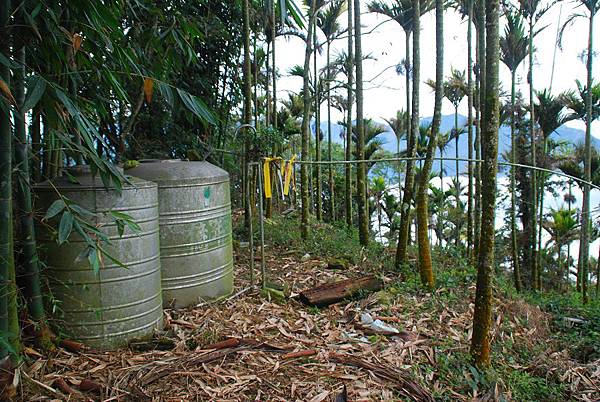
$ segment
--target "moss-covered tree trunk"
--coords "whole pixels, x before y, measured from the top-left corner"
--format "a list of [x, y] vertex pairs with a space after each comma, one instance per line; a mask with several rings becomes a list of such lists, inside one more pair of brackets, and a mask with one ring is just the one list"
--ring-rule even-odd
[[[419, 131], [419, 99], [420, 77], [420, 0], [413, 0], [413, 49], [412, 88], [412, 97], [411, 128], [409, 132], [407, 157], [414, 158], [416, 154], [416, 135]], [[404, 189], [401, 205], [401, 218], [399, 230], [399, 236], [395, 262], [396, 268], [406, 263], [411, 220], [410, 213], [411, 205], [413, 197], [414, 177], [414, 160], [410, 159], [406, 161], [406, 171]]]
[[[361, 19], [360, 0], [354, 0], [354, 23], [355, 45], [356, 85], [356, 103], [357, 115], [356, 120], [357, 142], [357, 155], [359, 160], [364, 160], [365, 135], [364, 130], [363, 105], [363, 87], [362, 54]], [[369, 219], [367, 208], [367, 190], [366, 163], [362, 162], [357, 165], [357, 187], [358, 209], [359, 237], [361, 245], [367, 245], [369, 241]]]
[[[307, 31], [304, 66], [303, 89], [303, 116], [301, 129], [302, 135], [302, 161], [310, 161], [309, 151], [310, 131], [310, 100], [309, 73], [312, 50], [316, 1], [312, 1], [310, 7]], [[307, 239], [309, 234], [309, 205], [310, 201], [309, 192], [309, 173], [307, 164], [301, 164], [301, 235], [303, 239]]]
[[417, 218], [417, 228], [419, 259], [419, 269], [422, 284], [431, 290], [433, 290], [435, 283], [431, 257], [431, 252], [428, 231], [429, 222], [428, 209], [428, 201], [429, 175], [432, 168], [441, 121], [441, 110], [443, 95], [443, 58], [444, 52], [443, 39], [443, 15], [444, 11], [443, 0], [436, 0], [436, 59], [435, 92], [434, 110], [431, 130], [425, 160], [419, 176], [419, 181], [416, 198]]
[[[476, 42], [477, 76], [478, 108], [476, 109], [477, 119], [477, 123], [475, 137], [475, 159], [480, 160], [482, 156], [482, 119], [485, 107], [486, 62], [485, 50], [486, 46], [486, 24], [485, 4], [483, 0], [475, 0], [475, 18], [477, 35]], [[481, 172], [482, 164], [477, 162], [475, 168], [475, 198], [474, 221], [474, 246], [473, 261], [477, 261], [479, 252], [479, 242], [481, 235], [482, 193], [482, 181]]]
[[[348, 0], [347, 15], [348, 13], [348, 33], [347, 82], [347, 101], [346, 134], [346, 139], [345, 160], [350, 161], [352, 157], [352, 123], [354, 94], [353, 90], [354, 80], [354, 62], [353, 27], [353, 0]], [[353, 219], [352, 214], [352, 165], [348, 163], [345, 166], [345, 211], [347, 228], [351, 228]]]
[[492, 320], [492, 303], [494, 256], [496, 187], [498, 143], [499, 110], [499, 0], [485, 0], [486, 26], [486, 55], [485, 105], [483, 109], [482, 130], [482, 143], [483, 161], [481, 170], [482, 188], [482, 210], [481, 233], [477, 269], [477, 281], [473, 322], [473, 333], [471, 347], [471, 352], [476, 366], [486, 366], [490, 364], [490, 332]]

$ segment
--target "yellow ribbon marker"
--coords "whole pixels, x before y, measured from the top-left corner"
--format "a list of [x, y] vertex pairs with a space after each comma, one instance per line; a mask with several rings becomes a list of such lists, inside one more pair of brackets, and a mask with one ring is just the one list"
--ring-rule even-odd
[[[294, 154], [285, 167], [285, 177], [284, 188], [283, 192], [286, 197], [289, 193], [290, 181], [292, 180], [293, 176], [293, 167], [296, 157]], [[293, 185], [295, 189], [295, 180], [293, 180]]]
[[282, 159], [279, 157], [265, 157], [263, 164], [263, 178], [264, 184], [263, 182], [264, 188], [265, 198], [269, 199], [272, 198], [272, 191], [271, 174], [270, 170], [271, 162]]

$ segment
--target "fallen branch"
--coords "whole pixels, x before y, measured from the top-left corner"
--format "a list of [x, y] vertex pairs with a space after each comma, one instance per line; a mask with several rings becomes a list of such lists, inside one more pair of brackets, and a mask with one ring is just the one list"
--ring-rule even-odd
[[303, 303], [313, 306], [327, 306], [359, 295], [363, 292], [371, 292], [381, 290], [384, 286], [381, 280], [372, 275], [354, 279], [349, 279], [332, 283], [321, 285], [311, 289], [305, 290], [300, 293], [299, 298]]
[[313, 349], [308, 349], [310, 350], [304, 350], [293, 352], [287, 353], [281, 356], [282, 359], [290, 359], [304, 357], [312, 356], [317, 354], [317, 351]]
[[227, 348], [236, 347], [240, 345], [240, 340], [237, 338], [228, 338], [228, 339], [205, 346], [201, 349], [206, 350], [211, 350], [209, 349], [217, 350]]
[[413, 380], [406, 374], [393, 367], [376, 364], [353, 356], [330, 352], [329, 355], [330, 360], [337, 363], [354, 366], [368, 370], [377, 377], [395, 386], [402, 395], [416, 402], [435, 402], [431, 393]]

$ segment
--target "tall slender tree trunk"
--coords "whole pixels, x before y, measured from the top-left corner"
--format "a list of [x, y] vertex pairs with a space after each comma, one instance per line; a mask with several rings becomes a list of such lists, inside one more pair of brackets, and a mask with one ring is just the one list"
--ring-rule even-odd
[[[406, 104], [406, 133], [407, 149], [409, 143], [411, 139], [412, 128], [411, 123], [411, 84], [411, 61], [410, 50], [411, 30], [405, 30], [405, 70]], [[398, 176], [398, 194], [401, 200], [402, 196], [402, 181], [399, 171]], [[400, 146], [398, 141], [398, 158], [400, 155]], [[400, 170], [400, 160], [398, 163]]]
[[[486, 62], [486, 17], [484, 0], [475, 0], [477, 5], [476, 10], [476, 19], [478, 26], [476, 26], [477, 33], [476, 44], [476, 55], [478, 67], [477, 86], [478, 84], [478, 109], [476, 109], [478, 124], [476, 128], [475, 143], [475, 156], [478, 161], [482, 158], [482, 122], [485, 106]], [[475, 181], [476, 185], [475, 200], [474, 233], [474, 260], [477, 261], [479, 252], [479, 242], [481, 235], [482, 203], [482, 163], [477, 161], [475, 171]]]
[[[7, 337], [8, 343], [18, 355], [20, 348], [20, 334], [17, 310], [17, 294], [14, 255], [12, 185], [12, 140], [10, 110], [8, 102], [0, 99], [4, 104], [0, 109], [0, 329]], [[0, 35], [3, 39], [0, 43], [0, 52], [5, 58], [10, 59], [10, 42], [9, 21], [11, 9], [11, 1], [5, 0], [0, 3]], [[10, 88], [11, 79], [10, 69], [4, 65], [0, 65], [0, 79]], [[3, 345], [0, 349], [0, 355], [5, 356], [7, 351]]]
[[417, 228], [419, 259], [419, 266], [421, 283], [432, 291], [435, 285], [431, 257], [431, 253], [428, 232], [428, 200], [429, 174], [432, 168], [441, 121], [441, 110], [443, 94], [443, 69], [444, 47], [443, 22], [444, 4], [443, 0], [436, 0], [436, 59], [435, 92], [434, 110], [431, 130], [427, 148], [425, 161], [419, 176], [419, 183], [416, 196], [417, 210]]
[[14, 85], [16, 102], [19, 106], [18, 112], [13, 113], [16, 140], [15, 145], [15, 156], [16, 168], [19, 173], [19, 182], [17, 188], [17, 204], [19, 208], [20, 234], [20, 242], [22, 257], [21, 264], [29, 315], [33, 321], [42, 324], [45, 317], [42, 297], [36, 241], [33, 216], [29, 164], [29, 158], [25, 117], [26, 110], [22, 109], [25, 99], [25, 44], [20, 40], [15, 46], [15, 60], [19, 63], [20, 67], [14, 71], [15, 84]]
[[[537, 254], [537, 263], [536, 261], [538, 276], [538, 283], [540, 291], [542, 287], [541, 277], [543, 270], [542, 258], [541, 251], [543, 247], [542, 243], [543, 225], [544, 197], [546, 180], [547, 178], [545, 172], [538, 172], [538, 179], [539, 191], [537, 195], [539, 200], [538, 213], [538, 227], [539, 229], [537, 233], [538, 237], [536, 241], [537, 241], [537, 250], [539, 250]], [[547, 140], [544, 133], [541, 134], [544, 136], [542, 146], [542, 158], [546, 158], [548, 150], [547, 149]], [[544, 163], [542, 159], [542, 167]]]
[[487, 16], [486, 29], [486, 66], [485, 101], [482, 130], [482, 149], [483, 153], [482, 174], [482, 212], [481, 235], [479, 248], [477, 280], [471, 349], [474, 362], [477, 366], [488, 366], [490, 362], [490, 333], [492, 318], [492, 306], [494, 251], [496, 188], [499, 116], [499, 0], [486, 0], [486, 7], [485, 12]]
[[254, 118], [254, 126], [258, 131], [259, 127], [259, 121], [258, 117], [259, 113], [258, 90], [258, 66], [257, 49], [257, 45], [256, 22], [254, 26], [253, 45], [253, 67], [252, 65], [253, 73], [253, 83], [254, 89], [253, 87]]
[[[531, 243], [531, 272], [532, 288], [536, 290], [540, 290], [537, 253], [537, 189], [537, 170], [531, 169], [532, 194], [531, 205], [532, 210]], [[529, 16], [529, 70], [528, 74], [529, 92], [530, 114], [529, 128], [531, 139], [531, 157], [532, 165], [535, 169], [537, 165], [536, 159], [537, 157], [535, 125], [534, 98], [533, 69], [533, 20], [534, 16]]]
[[327, 116], [328, 124], [327, 122], [328, 142], [328, 158], [329, 164], [328, 168], [329, 194], [329, 204], [330, 220], [331, 222], [335, 221], [335, 201], [334, 190], [335, 188], [333, 178], [332, 152], [332, 135], [331, 112], [331, 83], [330, 60], [330, 42], [328, 37], [327, 44], [327, 93]]
[[[414, 158], [416, 154], [416, 135], [419, 131], [419, 99], [420, 77], [420, 0], [413, 0], [413, 46], [412, 93], [411, 129], [409, 133], [408, 144], [408, 158]], [[397, 268], [406, 263], [410, 228], [410, 209], [413, 196], [414, 178], [414, 160], [408, 159], [406, 165], [406, 175], [405, 179], [404, 192], [401, 205], [401, 218], [399, 232], [399, 238], [396, 253], [395, 264]]]
[[[309, 150], [310, 130], [310, 92], [309, 81], [310, 59], [312, 49], [316, 1], [312, 1], [310, 7], [308, 24], [306, 42], [304, 66], [303, 89], [303, 117], [301, 129], [302, 133], [302, 161], [306, 161], [310, 160]], [[307, 239], [309, 234], [309, 206], [310, 200], [308, 187], [309, 183], [308, 165], [303, 163], [301, 166], [301, 199], [302, 203], [301, 210], [301, 235], [303, 239]]]
[[585, 181], [583, 189], [582, 223], [581, 234], [581, 241], [579, 259], [581, 267], [580, 272], [580, 277], [582, 298], [584, 303], [588, 303], [588, 282], [589, 260], [589, 233], [591, 224], [590, 215], [590, 195], [591, 189], [589, 184], [592, 178], [591, 171], [592, 149], [591, 139], [592, 111], [592, 89], [593, 79], [592, 75], [593, 45], [593, 24], [595, 12], [595, 1], [592, 1], [589, 20], [589, 33], [588, 38], [587, 61], [586, 65], [587, 69], [587, 89], [585, 103], [586, 101], [586, 124], [585, 147], [584, 172], [584, 177]]
[[[314, 90], [315, 114], [315, 160], [320, 163], [321, 160], [321, 132], [320, 105], [321, 103], [319, 89], [319, 73], [317, 65], [317, 23], [314, 24], [313, 43], [314, 52], [313, 50]], [[321, 165], [317, 164], [315, 167], [316, 177], [316, 219], [321, 221], [323, 217], [322, 212], [322, 190], [321, 169]]]
[[[8, 335], [9, 327], [8, 302], [9, 298], [9, 271], [14, 270], [13, 249], [12, 208], [12, 187], [11, 183], [12, 167], [11, 142], [11, 122], [8, 103], [2, 99], [0, 99], [4, 104], [0, 109], [0, 332]], [[9, 52], [8, 33], [8, 24], [10, 8], [10, 1], [4, 0], [0, 2], [0, 32], [4, 39], [0, 43], [0, 52], [7, 57]], [[9, 68], [2, 64], [0, 68], [0, 79], [9, 85], [10, 72]], [[3, 344], [0, 348], [0, 358], [7, 355], [7, 350]]]
[[[456, 182], [456, 205], [457, 211], [460, 206], [461, 184], [460, 186], [459, 162], [458, 157], [459, 159], [459, 144], [458, 121], [458, 107], [457, 104], [454, 108], [454, 123], [455, 145], [455, 166], [456, 170], [455, 174]], [[455, 230], [455, 246], [459, 248], [460, 242], [460, 229], [457, 223]]]
[[474, 0], [468, 0], [468, 8], [467, 12], [468, 16], [467, 39], [467, 91], [468, 110], [467, 123], [468, 153], [468, 183], [467, 206], [467, 258], [471, 259], [473, 250], [473, 188], [473, 112], [473, 89], [472, 66], [472, 32], [473, 10], [473, 4]]
[[[363, 105], [363, 82], [362, 59], [361, 17], [360, 0], [354, 0], [354, 22], [355, 44], [356, 87], [356, 96], [357, 120], [356, 124], [357, 138], [357, 155], [359, 160], [364, 160], [365, 135], [364, 130]], [[361, 245], [367, 245], [369, 241], [369, 218], [367, 210], [367, 189], [366, 164], [362, 162], [357, 165], [357, 189], [359, 224], [359, 236]]]
[[[510, 174], [511, 211], [510, 217], [511, 221], [511, 250], [513, 267], [514, 283], [517, 291], [521, 291], [522, 287], [520, 268], [520, 262], [518, 256], [517, 236], [516, 215], [516, 168], [511, 165]], [[511, 128], [511, 161], [515, 164], [517, 160], [516, 149], [515, 124], [515, 101], [516, 91], [515, 87], [516, 83], [515, 76], [515, 71], [511, 71], [511, 116], [510, 120]]]
[[[352, 115], [353, 104], [354, 58], [353, 31], [353, 0], [348, 0], [347, 15], [348, 13], [348, 47], [347, 51], [348, 55], [347, 64], [347, 99], [346, 136], [345, 160], [350, 161], [352, 157]], [[352, 227], [352, 178], [352, 165], [346, 162], [345, 167], [345, 205], [346, 223], [348, 228]]]
[[[250, 4], [249, 0], [243, 0], [243, 10], [244, 48], [243, 52], [244, 56], [243, 74], [244, 80], [244, 107], [243, 111], [244, 115], [244, 124], [251, 124], [252, 112], [251, 74], [250, 37]], [[242, 194], [244, 198], [247, 193], [246, 188], [249, 184], [249, 177], [247, 165], [250, 161], [250, 149], [251, 147], [250, 136], [246, 135], [243, 163], [242, 185], [243, 189]], [[250, 200], [245, 200], [244, 205], [244, 224], [246, 228], [250, 228], [251, 211]]]
[[274, 3], [271, 12], [271, 25], [272, 47], [271, 51], [272, 69], [271, 73], [272, 75], [272, 124], [275, 129], [277, 129], [277, 81], [276, 58], [276, 41], [277, 33], [276, 16], [275, 5]]

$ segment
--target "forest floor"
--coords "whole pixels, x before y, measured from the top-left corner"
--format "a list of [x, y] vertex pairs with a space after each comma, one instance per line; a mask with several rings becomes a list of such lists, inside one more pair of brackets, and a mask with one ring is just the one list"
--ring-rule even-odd
[[[438, 287], [434, 293], [424, 292], [409, 268], [400, 273], [390, 270], [393, 253], [376, 244], [366, 249], [359, 247], [354, 237], [349, 241], [344, 230], [324, 225], [314, 227], [312, 242], [300, 242], [295, 220], [267, 220], [267, 246], [265, 250], [269, 278], [293, 296], [300, 291], [322, 283], [374, 273], [384, 280], [385, 290], [324, 308], [309, 307], [292, 298], [280, 299], [252, 290], [237, 294], [249, 287], [249, 249], [235, 241], [235, 296], [217, 303], [194, 308], [165, 311], [165, 329], [147, 351], [138, 346], [111, 352], [58, 349], [47, 356], [30, 347], [26, 351], [29, 360], [23, 370], [18, 397], [28, 401], [56, 400], [149, 401], [211, 400], [228, 401], [342, 401], [345, 387], [348, 401], [399, 400], [478, 401], [596, 401], [600, 400], [600, 347], [598, 323], [588, 326], [589, 319], [600, 319], [599, 308], [584, 310], [560, 303], [516, 295], [501, 278], [495, 291], [492, 368], [481, 372], [470, 365], [469, 350], [476, 271], [451, 253], [435, 254]], [[390, 336], [368, 334], [360, 323], [365, 311], [400, 330], [400, 335]], [[341, 257], [352, 261], [347, 270], [328, 270], [326, 261], [333, 257]], [[574, 327], [562, 324], [566, 315], [585, 319]]]

